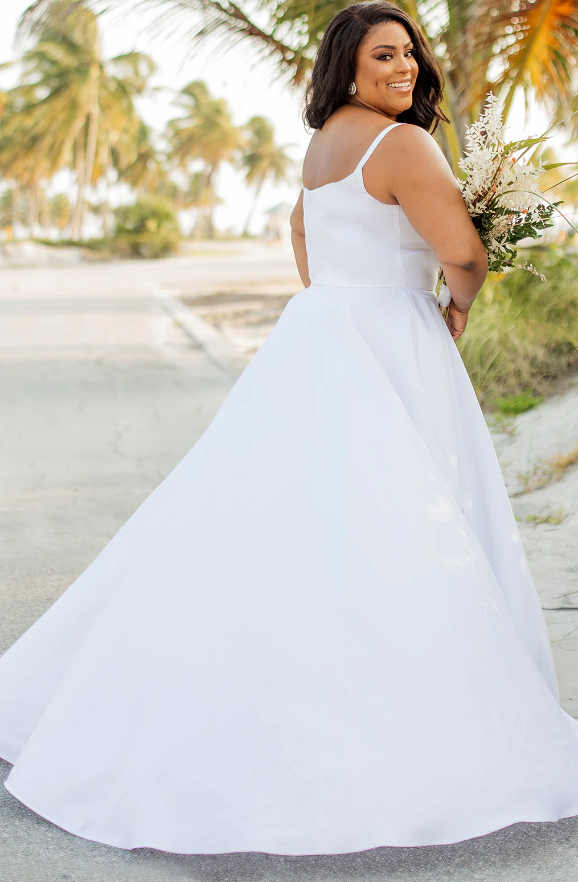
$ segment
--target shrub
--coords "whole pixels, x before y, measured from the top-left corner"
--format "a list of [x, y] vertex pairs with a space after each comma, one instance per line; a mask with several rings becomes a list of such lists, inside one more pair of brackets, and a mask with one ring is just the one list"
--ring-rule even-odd
[[35, 237], [30, 241], [56, 249], [73, 247], [92, 250], [90, 251], [106, 252], [111, 251], [113, 244], [113, 240], [105, 237], [95, 238], [84, 240], [60, 239], [56, 240], [44, 239]]
[[169, 201], [162, 197], [149, 195], [141, 197], [133, 205], [121, 206], [115, 210], [116, 223], [115, 240], [118, 250], [132, 256], [146, 258], [160, 258], [178, 250], [180, 235], [174, 207]]
[[493, 403], [502, 414], [510, 416], [514, 416], [532, 409], [542, 402], [542, 397], [536, 396], [528, 392], [524, 392], [518, 394], [512, 395], [505, 398], [498, 398]]
[[496, 398], [528, 393], [538, 394], [547, 390], [552, 380], [578, 367], [578, 257], [573, 251], [536, 246], [526, 258], [537, 265], [547, 278], [546, 283], [527, 271], [515, 270], [499, 278], [491, 278], [485, 284], [472, 309], [466, 331], [457, 343], [480, 401], [485, 405], [495, 402]]

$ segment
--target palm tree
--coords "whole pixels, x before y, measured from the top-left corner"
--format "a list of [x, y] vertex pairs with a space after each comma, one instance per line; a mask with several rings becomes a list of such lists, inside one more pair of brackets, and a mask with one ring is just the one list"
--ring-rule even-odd
[[181, 209], [195, 209], [195, 219], [193, 229], [194, 237], [203, 238], [207, 227], [206, 219], [208, 211], [223, 202], [212, 186], [207, 187], [204, 171], [193, 171], [187, 179], [186, 186], [182, 189], [178, 187], [178, 193], [175, 200]]
[[61, 193], [52, 197], [47, 204], [47, 208], [50, 226], [57, 226], [61, 239], [64, 229], [70, 224], [72, 216], [72, 207], [66, 194]]
[[27, 130], [26, 106], [32, 97], [30, 90], [23, 88], [11, 90], [6, 96], [3, 115], [0, 119], [0, 173], [4, 179], [13, 183], [15, 191], [19, 193], [26, 206], [26, 214], [25, 223], [32, 234], [38, 223], [41, 198], [40, 193], [42, 179], [50, 177], [54, 169], [54, 157], [42, 149], [37, 136]]
[[158, 189], [167, 179], [166, 157], [155, 146], [153, 133], [150, 127], [140, 120], [136, 132], [124, 132], [123, 136], [117, 141], [112, 151], [114, 167], [118, 170], [119, 180], [124, 181], [136, 190], [137, 196], [147, 193], [156, 193]]
[[96, 15], [79, 0], [55, 0], [45, 5], [42, 16], [32, 21], [28, 32], [35, 44], [24, 53], [22, 82], [8, 94], [17, 113], [6, 112], [0, 126], [0, 168], [9, 173], [23, 164], [22, 145], [31, 184], [36, 184], [39, 175], [47, 178], [59, 168], [72, 164], [76, 172], [77, 196], [72, 225], [72, 238], [81, 237], [88, 188], [110, 167], [112, 146], [139, 124], [133, 98], [142, 92], [153, 69], [152, 59], [140, 53], [127, 53], [108, 60], [103, 59]]
[[[452, 122], [441, 137], [446, 154], [456, 163], [463, 150], [464, 128], [477, 114], [488, 91], [500, 92], [508, 113], [517, 90], [533, 96], [550, 110], [567, 104], [573, 96], [573, 64], [578, 52], [578, 0], [454, 0], [398, 0], [399, 5], [407, 10], [424, 28], [444, 66], [447, 82], [446, 111]], [[341, 0], [273, 0], [226, 2], [222, 0], [138, 0], [139, 9], [146, 5], [162, 7], [158, 25], [173, 24], [175, 14], [183, 15], [183, 23], [190, 22], [188, 36], [192, 43], [209, 39], [229, 50], [232, 42], [245, 41], [263, 55], [273, 59], [281, 72], [296, 86], [302, 86], [308, 77], [319, 42], [328, 22], [337, 11], [348, 4]], [[38, 0], [31, 8], [28, 23], [40, 19], [54, 0]], [[137, 0], [108, 0], [108, 8], [136, 6]], [[86, 0], [96, 5], [100, 0]]]
[[10, 240], [13, 238], [15, 226], [23, 221], [23, 207], [21, 194], [17, 188], [9, 187], [3, 191], [0, 197], [0, 229], [3, 230], [5, 237]]
[[255, 195], [245, 223], [243, 235], [247, 235], [252, 217], [264, 182], [269, 179], [275, 182], [281, 182], [287, 180], [292, 161], [285, 151], [285, 146], [280, 146], [275, 143], [273, 126], [268, 120], [261, 116], [253, 116], [246, 125], [247, 139], [240, 162], [241, 167], [246, 171], [245, 180], [248, 185], [255, 187]]
[[486, 0], [444, 0], [443, 24], [438, 24], [439, 4], [432, 0], [424, 0], [415, 4], [418, 17], [444, 67], [446, 79], [445, 109], [453, 124], [446, 132], [445, 148], [456, 164], [463, 151], [465, 128], [480, 112], [488, 93], [492, 91], [502, 99], [505, 119], [511, 109], [515, 94], [520, 90], [528, 101], [530, 94], [554, 116], [557, 112], [566, 116], [575, 92], [573, 67], [578, 51], [578, 0], [506, 0], [499, 4]]
[[184, 110], [184, 115], [169, 122], [167, 136], [174, 164], [189, 177], [192, 163], [200, 160], [203, 165], [198, 189], [204, 204], [204, 211], [200, 214], [198, 232], [200, 236], [214, 237], [213, 213], [216, 202], [216, 177], [223, 162], [231, 160], [238, 151], [242, 143], [241, 130], [233, 124], [230, 110], [225, 99], [219, 99], [212, 97], [205, 83], [201, 81], [193, 81], [186, 86], [178, 93], [177, 104]]

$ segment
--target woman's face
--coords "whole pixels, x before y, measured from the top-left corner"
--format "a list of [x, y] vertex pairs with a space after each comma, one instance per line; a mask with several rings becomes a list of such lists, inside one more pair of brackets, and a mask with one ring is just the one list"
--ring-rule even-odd
[[350, 103], [356, 103], [356, 98], [364, 104], [377, 109], [393, 119], [412, 106], [412, 95], [419, 69], [413, 54], [413, 43], [406, 29], [397, 21], [378, 25], [371, 29], [359, 46], [355, 82], [357, 90]]

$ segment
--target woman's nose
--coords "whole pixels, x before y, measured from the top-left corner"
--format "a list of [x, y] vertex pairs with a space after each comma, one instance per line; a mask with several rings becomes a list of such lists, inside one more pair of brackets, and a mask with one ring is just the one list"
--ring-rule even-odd
[[396, 66], [396, 72], [405, 73], [410, 72], [412, 68], [411, 67], [410, 60], [404, 56], [400, 57]]

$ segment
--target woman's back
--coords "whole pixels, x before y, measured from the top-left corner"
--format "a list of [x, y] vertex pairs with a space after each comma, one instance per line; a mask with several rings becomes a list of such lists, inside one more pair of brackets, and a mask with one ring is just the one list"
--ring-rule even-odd
[[[303, 175], [304, 186], [292, 216], [292, 238], [297, 262], [303, 283], [332, 284], [415, 287], [431, 290], [435, 287], [437, 269], [442, 267], [454, 301], [451, 308], [452, 319], [459, 318], [460, 309], [467, 311], [486, 273], [487, 263], [484, 249], [469, 216], [456, 180], [438, 145], [425, 129], [413, 124], [393, 122], [388, 116], [363, 107], [345, 106], [338, 109], [313, 136], [304, 162]], [[456, 322], [452, 320], [451, 333], [457, 338]]]
[[[434, 290], [436, 282], [438, 261], [432, 249], [411, 225], [400, 205], [381, 202], [369, 193], [364, 182], [364, 167], [385, 136], [401, 123], [389, 123], [378, 134], [366, 149], [353, 171], [341, 179], [329, 181], [312, 189], [303, 186], [303, 215], [309, 276], [312, 283], [318, 285], [374, 287], [405, 287]], [[344, 153], [332, 166], [343, 164]]]

